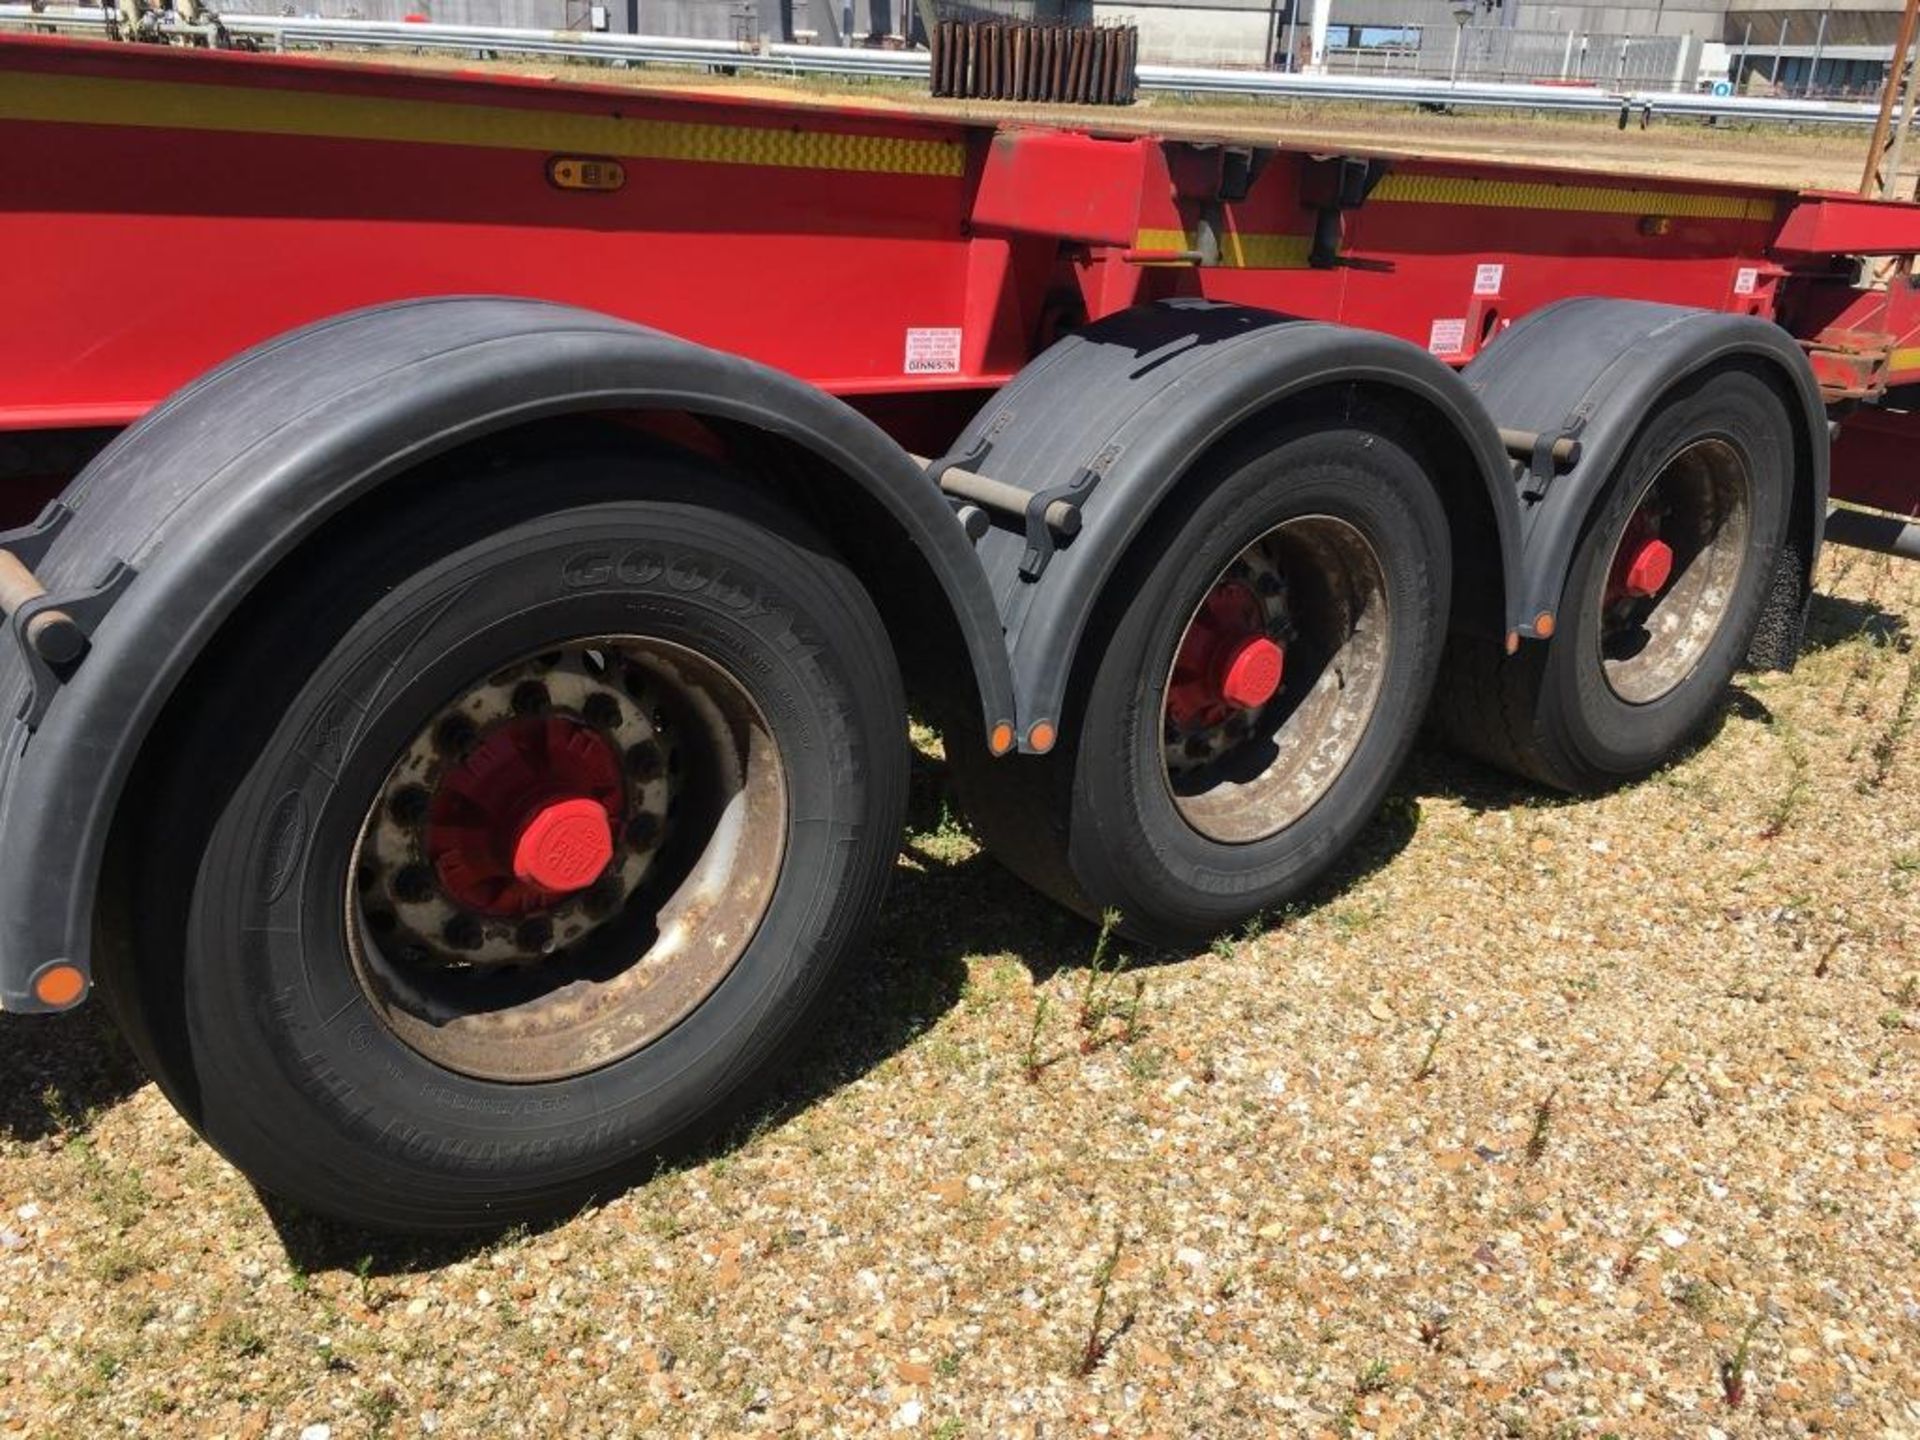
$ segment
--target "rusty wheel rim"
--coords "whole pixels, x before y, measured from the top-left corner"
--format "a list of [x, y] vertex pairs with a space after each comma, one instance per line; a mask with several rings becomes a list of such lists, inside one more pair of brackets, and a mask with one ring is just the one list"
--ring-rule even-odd
[[1740, 587], [1752, 522], [1752, 478], [1743, 454], [1727, 440], [1709, 438], [1693, 442], [1676, 453], [1650, 481], [1614, 539], [1609, 562], [1600, 579], [1598, 648], [1602, 672], [1613, 695], [1630, 705], [1650, 704], [1673, 692], [1695, 672], [1724, 623]]
[[1332, 516], [1314, 515], [1286, 520], [1247, 546], [1221, 571], [1190, 613], [1171, 662], [1161, 716], [1163, 773], [1175, 808], [1192, 831], [1216, 843], [1245, 844], [1269, 838], [1302, 819], [1350, 763], [1368, 728], [1383, 687], [1391, 644], [1385, 571], [1371, 543], [1355, 526]]
[[785, 849], [788, 785], [773, 733], [745, 687], [727, 669], [683, 646], [648, 637], [602, 636], [569, 642], [507, 665], [466, 687], [422, 725], [383, 780], [357, 834], [347, 886], [346, 927], [355, 978], [388, 1029], [431, 1062], [480, 1079], [529, 1083], [583, 1074], [636, 1052], [683, 1021], [736, 967], [771, 904]]

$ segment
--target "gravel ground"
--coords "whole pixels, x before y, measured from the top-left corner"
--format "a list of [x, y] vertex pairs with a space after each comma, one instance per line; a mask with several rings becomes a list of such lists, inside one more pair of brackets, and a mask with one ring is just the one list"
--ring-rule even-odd
[[1566, 802], [1426, 748], [1342, 874], [1309, 904], [1193, 956], [1093, 955], [1096, 938], [996, 869], [949, 814], [930, 742], [887, 920], [780, 1097], [746, 1130], [600, 1210], [472, 1248], [420, 1248], [276, 1213], [179, 1122], [91, 1010], [53, 1022], [0, 1017], [0, 1434], [289, 1436], [916, 1434], [928, 1436], [1920, 1436], [1920, 652], [1920, 569], [1843, 550], [1826, 560], [1808, 654], [1796, 674], [1742, 677], [1715, 738], [1652, 780], [1597, 801]]

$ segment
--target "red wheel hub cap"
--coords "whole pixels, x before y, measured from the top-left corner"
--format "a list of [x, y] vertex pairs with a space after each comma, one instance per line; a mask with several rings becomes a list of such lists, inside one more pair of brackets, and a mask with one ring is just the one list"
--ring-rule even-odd
[[1235, 713], [1260, 709], [1279, 691], [1284, 671], [1284, 649], [1265, 634], [1266, 616], [1262, 605], [1250, 586], [1232, 580], [1214, 588], [1191, 623], [1175, 662], [1168, 700], [1169, 715], [1178, 728], [1189, 730], [1220, 724]]
[[1664, 541], [1654, 538], [1645, 542], [1633, 556], [1627, 567], [1625, 578], [1625, 588], [1628, 594], [1640, 597], [1654, 596], [1665, 586], [1671, 574], [1674, 559], [1672, 549]]
[[619, 757], [610, 742], [595, 730], [567, 716], [549, 715], [512, 720], [490, 732], [465, 758], [448, 769], [432, 799], [428, 817], [427, 852], [446, 894], [460, 905], [483, 913], [513, 915], [548, 907], [596, 882], [613, 860], [615, 828], [622, 819], [626, 798]]
[[608, 813], [598, 801], [590, 799], [561, 800], [543, 808], [529, 820], [515, 848], [513, 866], [516, 877], [524, 883], [552, 892], [568, 892], [589, 886], [612, 860], [613, 845]]
[[1608, 581], [1606, 601], [1610, 605], [1626, 598], [1647, 598], [1657, 595], [1671, 579], [1675, 556], [1671, 546], [1661, 539], [1644, 511], [1637, 511], [1631, 518], [1621, 540]]
[[1229, 705], [1245, 709], [1257, 709], [1271, 699], [1280, 687], [1285, 658], [1280, 647], [1266, 636], [1255, 636], [1242, 642], [1225, 665], [1221, 685], [1222, 696]]

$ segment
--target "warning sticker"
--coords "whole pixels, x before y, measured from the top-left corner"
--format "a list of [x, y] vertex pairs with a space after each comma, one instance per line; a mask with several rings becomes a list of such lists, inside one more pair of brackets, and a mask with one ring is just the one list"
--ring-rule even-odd
[[1431, 354], [1442, 356], [1458, 354], [1464, 349], [1466, 323], [1464, 318], [1434, 319], [1431, 326], [1428, 347]]
[[1498, 296], [1501, 292], [1504, 274], [1504, 263], [1482, 263], [1477, 266], [1473, 289], [1474, 296]]
[[904, 373], [908, 375], [941, 374], [958, 374], [961, 368], [962, 329], [958, 327], [910, 328], [906, 331], [904, 363]]
[[1757, 287], [1758, 270], [1754, 267], [1743, 267], [1737, 270], [1733, 290], [1736, 295], [1752, 295]]

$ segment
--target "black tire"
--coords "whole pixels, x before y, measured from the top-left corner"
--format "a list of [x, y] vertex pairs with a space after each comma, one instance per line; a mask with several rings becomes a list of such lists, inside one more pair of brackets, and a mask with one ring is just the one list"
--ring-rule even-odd
[[[1084, 639], [1058, 747], [1048, 755], [987, 762], [973, 745], [949, 746], [963, 803], [993, 856], [1043, 892], [1093, 920], [1117, 909], [1123, 932], [1152, 944], [1195, 944], [1303, 893], [1330, 867], [1374, 814], [1413, 741], [1438, 666], [1450, 596], [1450, 551], [1446, 516], [1412, 439], [1385, 417], [1368, 427], [1299, 424], [1248, 436], [1205, 460], [1122, 565]], [[1172, 662], [1195, 608], [1244, 548], [1283, 525], [1310, 517], [1325, 517], [1352, 528], [1371, 547], [1384, 582], [1386, 647], [1376, 697], [1352, 752], [1322, 792], [1276, 832], [1245, 842], [1224, 842], [1194, 828], [1175, 801], [1163, 751], [1163, 716]]]
[[[577, 455], [514, 462], [494, 477], [341, 538], [275, 587], [167, 721], [121, 856], [140, 940], [101, 978], [139, 1051], [198, 1130], [259, 1186], [308, 1210], [374, 1228], [421, 1232], [490, 1228], [570, 1211], [629, 1182], [663, 1149], [698, 1137], [764, 1078], [876, 911], [897, 850], [906, 798], [905, 704], [893, 655], [870, 598], [821, 539], [789, 513], [713, 468], [677, 456]], [[740, 682], [771, 734], [785, 788], [783, 845], [764, 908], [730, 969], [683, 1016], [630, 1053], [558, 1078], [511, 1084], [450, 1069], [401, 1038], [362, 982], [347, 940], [350, 864], [382, 781], [416, 729], [471, 677], [571, 636], [645, 635], [709, 658]]]
[[[1459, 749], [1517, 775], [1572, 793], [1594, 793], [1649, 775], [1706, 726], [1722, 703], [1728, 683], [1749, 650], [1786, 533], [1793, 485], [1794, 433], [1785, 398], [1754, 370], [1739, 366], [1712, 371], [1676, 386], [1653, 410], [1617, 467], [1582, 532], [1566, 579], [1551, 641], [1525, 643], [1514, 656], [1492, 641], [1456, 636], [1444, 666], [1435, 713], [1440, 731]], [[1726, 446], [1745, 472], [1750, 509], [1737, 572], [1709, 640], [1680, 679], [1657, 697], [1627, 699], [1610, 684], [1601, 648], [1608, 572], [1630, 518], [1678, 456], [1701, 443]], [[1674, 584], [1684, 576], [1684, 556]]]

